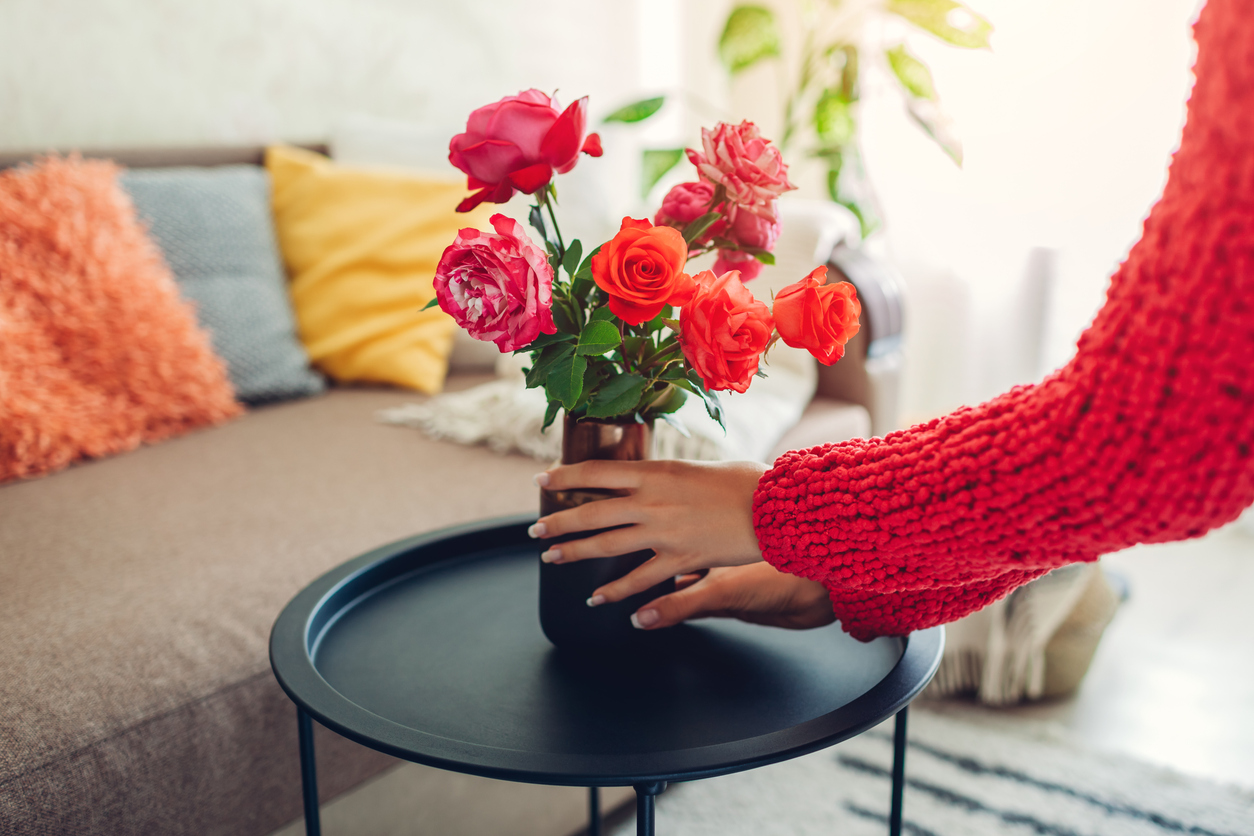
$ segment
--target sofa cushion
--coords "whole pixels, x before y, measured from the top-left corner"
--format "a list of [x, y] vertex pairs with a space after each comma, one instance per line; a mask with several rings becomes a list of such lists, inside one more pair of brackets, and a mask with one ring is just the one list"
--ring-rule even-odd
[[274, 183], [273, 210], [282, 253], [291, 278], [291, 292], [302, 339], [315, 365], [338, 381], [373, 381], [405, 386], [429, 393], [441, 390], [456, 325], [441, 309], [421, 310], [434, 295], [432, 280], [442, 253], [462, 227], [486, 226], [487, 207], [460, 216], [453, 210], [466, 191], [461, 181], [391, 170], [338, 166], [322, 155], [291, 147], [274, 147], [267, 151], [266, 164]]
[[117, 167], [105, 161], [47, 158], [34, 165], [0, 172], [0, 481], [52, 471], [78, 459], [107, 455], [233, 417], [239, 411], [224, 369], [151, 242], [146, 237], [127, 195], [117, 186]]
[[[412, 392], [336, 388], [322, 397], [260, 407], [232, 424], [34, 481], [0, 487], [0, 734], [0, 833], [265, 834], [300, 814], [300, 790], [294, 709], [273, 679], [266, 656], [269, 629], [285, 602], [316, 576], [368, 549], [412, 534], [488, 517], [532, 511], [537, 503], [534, 460], [434, 441], [375, 421], [375, 412], [413, 398]], [[392, 762], [340, 739], [319, 749], [320, 780], [327, 796]]]
[[194, 303], [198, 320], [211, 334], [214, 349], [225, 361], [238, 399], [251, 403], [311, 395], [323, 390], [323, 379], [309, 368], [308, 358], [298, 339], [270, 213], [270, 181], [265, 171], [256, 166], [241, 165], [206, 168], [188, 167], [128, 170], [119, 178], [174, 274], [182, 294]]

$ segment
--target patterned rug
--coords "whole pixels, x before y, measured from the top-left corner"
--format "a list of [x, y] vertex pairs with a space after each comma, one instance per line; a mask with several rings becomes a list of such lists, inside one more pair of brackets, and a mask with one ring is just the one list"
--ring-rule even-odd
[[[919, 836], [1254, 836], [1254, 791], [1185, 776], [1130, 758], [1086, 750], [1047, 730], [976, 711], [914, 707], [910, 715], [903, 833]], [[892, 754], [892, 722], [854, 739], [815, 754], [749, 772], [673, 786], [657, 802], [657, 834], [669, 836], [880, 836], [887, 832]], [[634, 818], [611, 830], [614, 836], [635, 834]]]

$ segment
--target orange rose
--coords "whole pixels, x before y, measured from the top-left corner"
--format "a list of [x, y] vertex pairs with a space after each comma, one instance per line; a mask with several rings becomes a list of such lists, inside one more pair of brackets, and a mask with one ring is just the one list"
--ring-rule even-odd
[[682, 272], [687, 260], [688, 248], [681, 233], [671, 227], [654, 227], [649, 221], [624, 218], [619, 232], [591, 260], [592, 275], [597, 285], [609, 295], [609, 307], [612, 313], [629, 325], [639, 325], [656, 317], [666, 305], [682, 305], [691, 299], [696, 287], [692, 277]]
[[831, 365], [843, 356], [845, 343], [858, 332], [861, 307], [853, 285], [847, 282], [826, 284], [826, 266], [817, 268], [804, 279], [783, 289], [774, 299], [773, 313], [780, 338], [789, 346], [806, 349], [817, 359], [826, 365]]
[[758, 370], [760, 357], [769, 342], [774, 328], [771, 314], [766, 305], [756, 300], [740, 280], [738, 271], [732, 270], [716, 278], [710, 271], [704, 271], [696, 277], [698, 288], [692, 301], [681, 309], [679, 342], [689, 366], [698, 373], [709, 390], [731, 390], [744, 393]]

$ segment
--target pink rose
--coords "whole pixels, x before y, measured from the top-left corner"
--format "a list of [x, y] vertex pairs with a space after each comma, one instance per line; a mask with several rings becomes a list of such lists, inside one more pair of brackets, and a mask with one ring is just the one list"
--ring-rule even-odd
[[783, 192], [797, 188], [787, 180], [787, 169], [777, 148], [761, 137], [756, 125], [744, 120], [738, 127], [719, 122], [713, 131], [702, 129], [702, 152], [687, 149], [688, 157], [703, 178], [715, 185], [723, 185], [730, 201], [764, 218], [773, 215], [771, 205]]
[[517, 222], [501, 214], [494, 214], [490, 220], [497, 234], [469, 228], [460, 230], [453, 244], [444, 251], [434, 276], [434, 285], [439, 306], [475, 339], [494, 342], [502, 353], [525, 347], [535, 340], [540, 333], [551, 334], [556, 331], [551, 312], [553, 272], [544, 252], [531, 241]]
[[750, 253], [731, 249], [719, 249], [717, 258], [712, 269], [714, 274], [721, 275], [730, 271], [739, 271], [741, 282], [746, 282], [759, 277], [763, 264]]
[[698, 373], [708, 390], [731, 390], [744, 393], [758, 370], [760, 356], [767, 346], [774, 330], [772, 314], [766, 305], [756, 300], [741, 282], [735, 270], [716, 277], [708, 270], [695, 277], [699, 288], [692, 300], [681, 309], [679, 339], [684, 356], [690, 367]]
[[[715, 191], [714, 186], [704, 180], [675, 185], [666, 195], [654, 220], [655, 226], [668, 226], [682, 231], [688, 224], [710, 211], [710, 203]], [[723, 234], [726, 228], [726, 221], [720, 218], [695, 243], [705, 245], [715, 236]]]
[[778, 218], [777, 201], [771, 201], [768, 207], [770, 214], [756, 214], [751, 211], [743, 211], [741, 207], [733, 205], [729, 214], [730, 226], [724, 236], [742, 248], [750, 250], [772, 251], [779, 237], [782, 226]]
[[593, 132], [585, 138], [587, 97], [581, 98], [560, 112], [557, 102], [538, 90], [531, 89], [472, 111], [465, 131], [451, 139], [449, 158], [453, 165], [468, 175], [468, 189], [478, 190], [459, 205], [457, 211], [466, 212], [483, 202], [504, 203], [517, 191], [531, 194], [548, 184], [554, 172], [565, 173], [573, 168], [581, 151], [597, 158], [602, 153], [599, 136]]

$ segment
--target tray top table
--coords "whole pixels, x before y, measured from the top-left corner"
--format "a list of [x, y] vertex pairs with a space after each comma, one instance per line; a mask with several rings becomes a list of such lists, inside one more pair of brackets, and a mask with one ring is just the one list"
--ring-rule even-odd
[[863, 644], [833, 626], [794, 632], [717, 619], [642, 635], [639, 647], [596, 654], [558, 650], [542, 635], [538, 619], [538, 547], [525, 533], [535, 516], [497, 519], [409, 538], [356, 557], [310, 584], [285, 607], [272, 630], [269, 655], [276, 678], [298, 708], [307, 833], [319, 833], [311, 718], [351, 740], [409, 761], [498, 779], [591, 787], [592, 833], [599, 832], [596, 786], [635, 786], [638, 799], [638, 833], [653, 834], [653, 798], [669, 783], [740, 771], [806, 754], [850, 738], [897, 714], [892, 825], [899, 831], [905, 743], [905, 708], [936, 672], [944, 640], [941, 628]]

